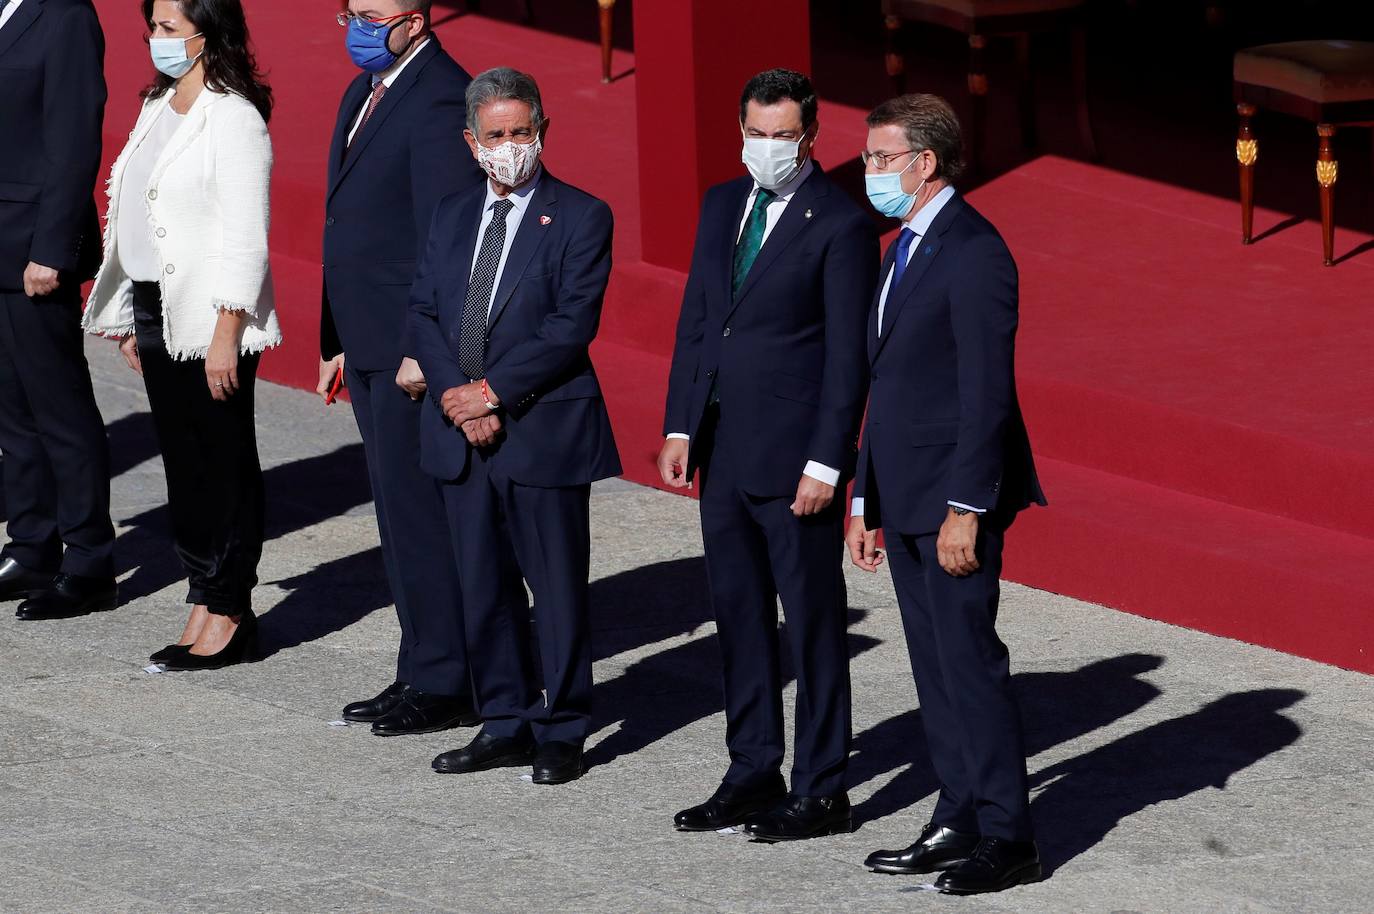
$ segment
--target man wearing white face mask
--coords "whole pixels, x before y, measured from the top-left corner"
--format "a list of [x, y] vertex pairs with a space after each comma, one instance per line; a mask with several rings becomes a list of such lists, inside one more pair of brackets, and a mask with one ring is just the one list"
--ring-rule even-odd
[[[846, 600], [841, 564], [843, 484], [852, 473], [867, 378], [863, 338], [867, 310], [876, 282], [878, 239], [867, 214], [829, 181], [811, 155], [818, 131], [817, 98], [808, 78], [791, 70], [769, 70], [746, 85], [739, 112], [748, 176], [713, 187], [705, 198], [672, 361], [659, 472], [665, 484], [681, 488], [700, 478], [703, 540], [722, 659], [730, 764], [719, 789], [706, 802], [678, 813], [674, 824], [681, 831], [708, 831], [744, 823], [747, 833], [766, 841], [798, 839], [849, 831], [851, 818], [844, 782], [850, 735]], [[797, 682], [794, 750], [790, 791], [780, 769], [785, 750], [776, 602], [781, 595]]]
[[[499, 68], [480, 74], [467, 89], [467, 142], [488, 180], [481, 186], [440, 200], [412, 293], [407, 347], [430, 382], [421, 415], [421, 467], [440, 480], [458, 565], [472, 677], [483, 726], [469, 746], [437, 756], [432, 767], [445, 774], [531, 764], [535, 784], [561, 784], [583, 774], [582, 746], [589, 732], [592, 678], [589, 636], [590, 483], [622, 472], [589, 347], [596, 334], [611, 265], [612, 215], [607, 204], [553, 177], [539, 163], [549, 123], [534, 79], [513, 69]], [[539, 668], [535, 669], [529, 652], [529, 615], [524, 580], [535, 597]]]

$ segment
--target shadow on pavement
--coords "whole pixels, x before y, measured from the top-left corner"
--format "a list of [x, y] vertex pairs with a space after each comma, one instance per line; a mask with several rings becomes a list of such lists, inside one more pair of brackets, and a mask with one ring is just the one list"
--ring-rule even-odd
[[380, 546], [364, 551], [320, 564], [311, 570], [273, 583], [291, 592], [270, 610], [260, 617], [261, 631], [258, 660], [266, 659], [279, 651], [293, 648], [343, 630], [376, 610], [393, 605]]

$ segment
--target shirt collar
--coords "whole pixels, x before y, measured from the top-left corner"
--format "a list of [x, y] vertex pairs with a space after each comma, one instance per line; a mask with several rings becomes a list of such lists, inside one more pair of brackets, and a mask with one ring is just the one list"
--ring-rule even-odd
[[542, 162], [538, 167], [533, 178], [504, 198], [497, 195], [488, 178], [486, 185], [486, 196], [483, 208], [484, 212], [491, 209], [492, 205], [498, 200], [503, 199], [509, 200], [514, 206], [514, 211], [522, 214], [528, 206], [533, 193], [542, 179], [543, 175]]
[[954, 197], [955, 191], [953, 185], [947, 185], [927, 203], [918, 210], [903, 227], [909, 229], [918, 236], [926, 234], [930, 226], [943, 208]]
[[[791, 197], [810, 176], [814, 168], [814, 160], [808, 156], [807, 160], [797, 174], [782, 185], [774, 190], [776, 200], [789, 201]], [[761, 186], [756, 181], [750, 196], [756, 195]]]
[[427, 35], [410, 49], [387, 70], [378, 76], [374, 76], [372, 83], [374, 89], [378, 82], [384, 83], [389, 90], [401, 73], [409, 63], [432, 39]]

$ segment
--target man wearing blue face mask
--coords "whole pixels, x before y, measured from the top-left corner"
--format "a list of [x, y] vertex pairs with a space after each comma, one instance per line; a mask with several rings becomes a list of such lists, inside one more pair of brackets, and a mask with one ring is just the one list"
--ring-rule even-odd
[[[675, 825], [680, 831], [709, 831], [743, 823], [751, 836], [768, 841], [802, 839], [848, 831], [852, 821], [844, 781], [851, 734], [846, 597], [842, 573], [843, 486], [852, 473], [867, 376], [862, 333], [876, 278], [878, 244], [869, 216], [831, 182], [811, 156], [818, 130], [816, 94], [805, 75], [772, 69], [751, 79], [741, 98], [742, 159], [750, 175], [711, 188], [704, 199], [671, 369], [659, 470], [665, 485], [684, 488], [696, 474], [701, 488], [701, 521], [711, 597], [722, 658], [730, 765], [719, 788], [706, 802], [677, 813]], [[794, 748], [790, 790], [780, 770], [785, 751], [777, 603], [780, 595], [797, 683]]]
[[963, 142], [957, 117], [944, 99], [915, 93], [889, 101], [871, 112], [864, 159], [868, 197], [880, 213], [903, 221], [898, 237], [886, 254], [867, 336], [871, 368], [869, 402], [846, 542], [854, 565], [872, 573], [883, 560], [875, 541], [881, 527], [910, 653], [928, 750], [942, 788], [930, 822], [911, 846], [874, 852], [865, 863], [875, 872], [909, 874], [943, 871], [934, 885], [950, 895], [997, 891], [1040, 878], [1041, 868], [1030, 822], [1023, 736], [1005, 648], [995, 630], [1004, 534], [1018, 512], [1032, 503], [1044, 504], [1016, 394], [1013, 362], [1018, 313], [1017, 270], [998, 231], [957, 193], [952, 183], [963, 171]]
[[417, 363], [402, 343], [411, 286], [438, 200], [479, 183], [482, 177], [464, 143], [465, 91], [471, 78], [440, 46], [430, 27], [430, 0], [351, 0], [339, 17], [344, 48], [361, 72], [344, 93], [330, 149], [323, 248], [320, 395], [331, 403], [341, 376], [348, 389], [365, 448], [385, 564], [400, 622], [401, 640], [395, 681], [375, 697], [346, 706], [344, 719], [372, 723], [373, 732], [384, 736], [426, 732], [475, 723], [455, 563], [438, 483], [419, 468], [420, 408], [426, 385]]

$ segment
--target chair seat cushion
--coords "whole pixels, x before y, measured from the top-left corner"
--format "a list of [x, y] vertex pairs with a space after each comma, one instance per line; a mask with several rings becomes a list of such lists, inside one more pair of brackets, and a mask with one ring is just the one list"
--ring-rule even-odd
[[943, 8], [973, 18], [1032, 15], [1037, 13], [1060, 11], [1083, 6], [1086, 0], [885, 0], [884, 7], [886, 12], [900, 16], [904, 10], [920, 6]]
[[1276, 43], [1240, 50], [1234, 58], [1234, 78], [1236, 82], [1274, 89], [1322, 104], [1374, 100], [1374, 42], [1326, 40]]

